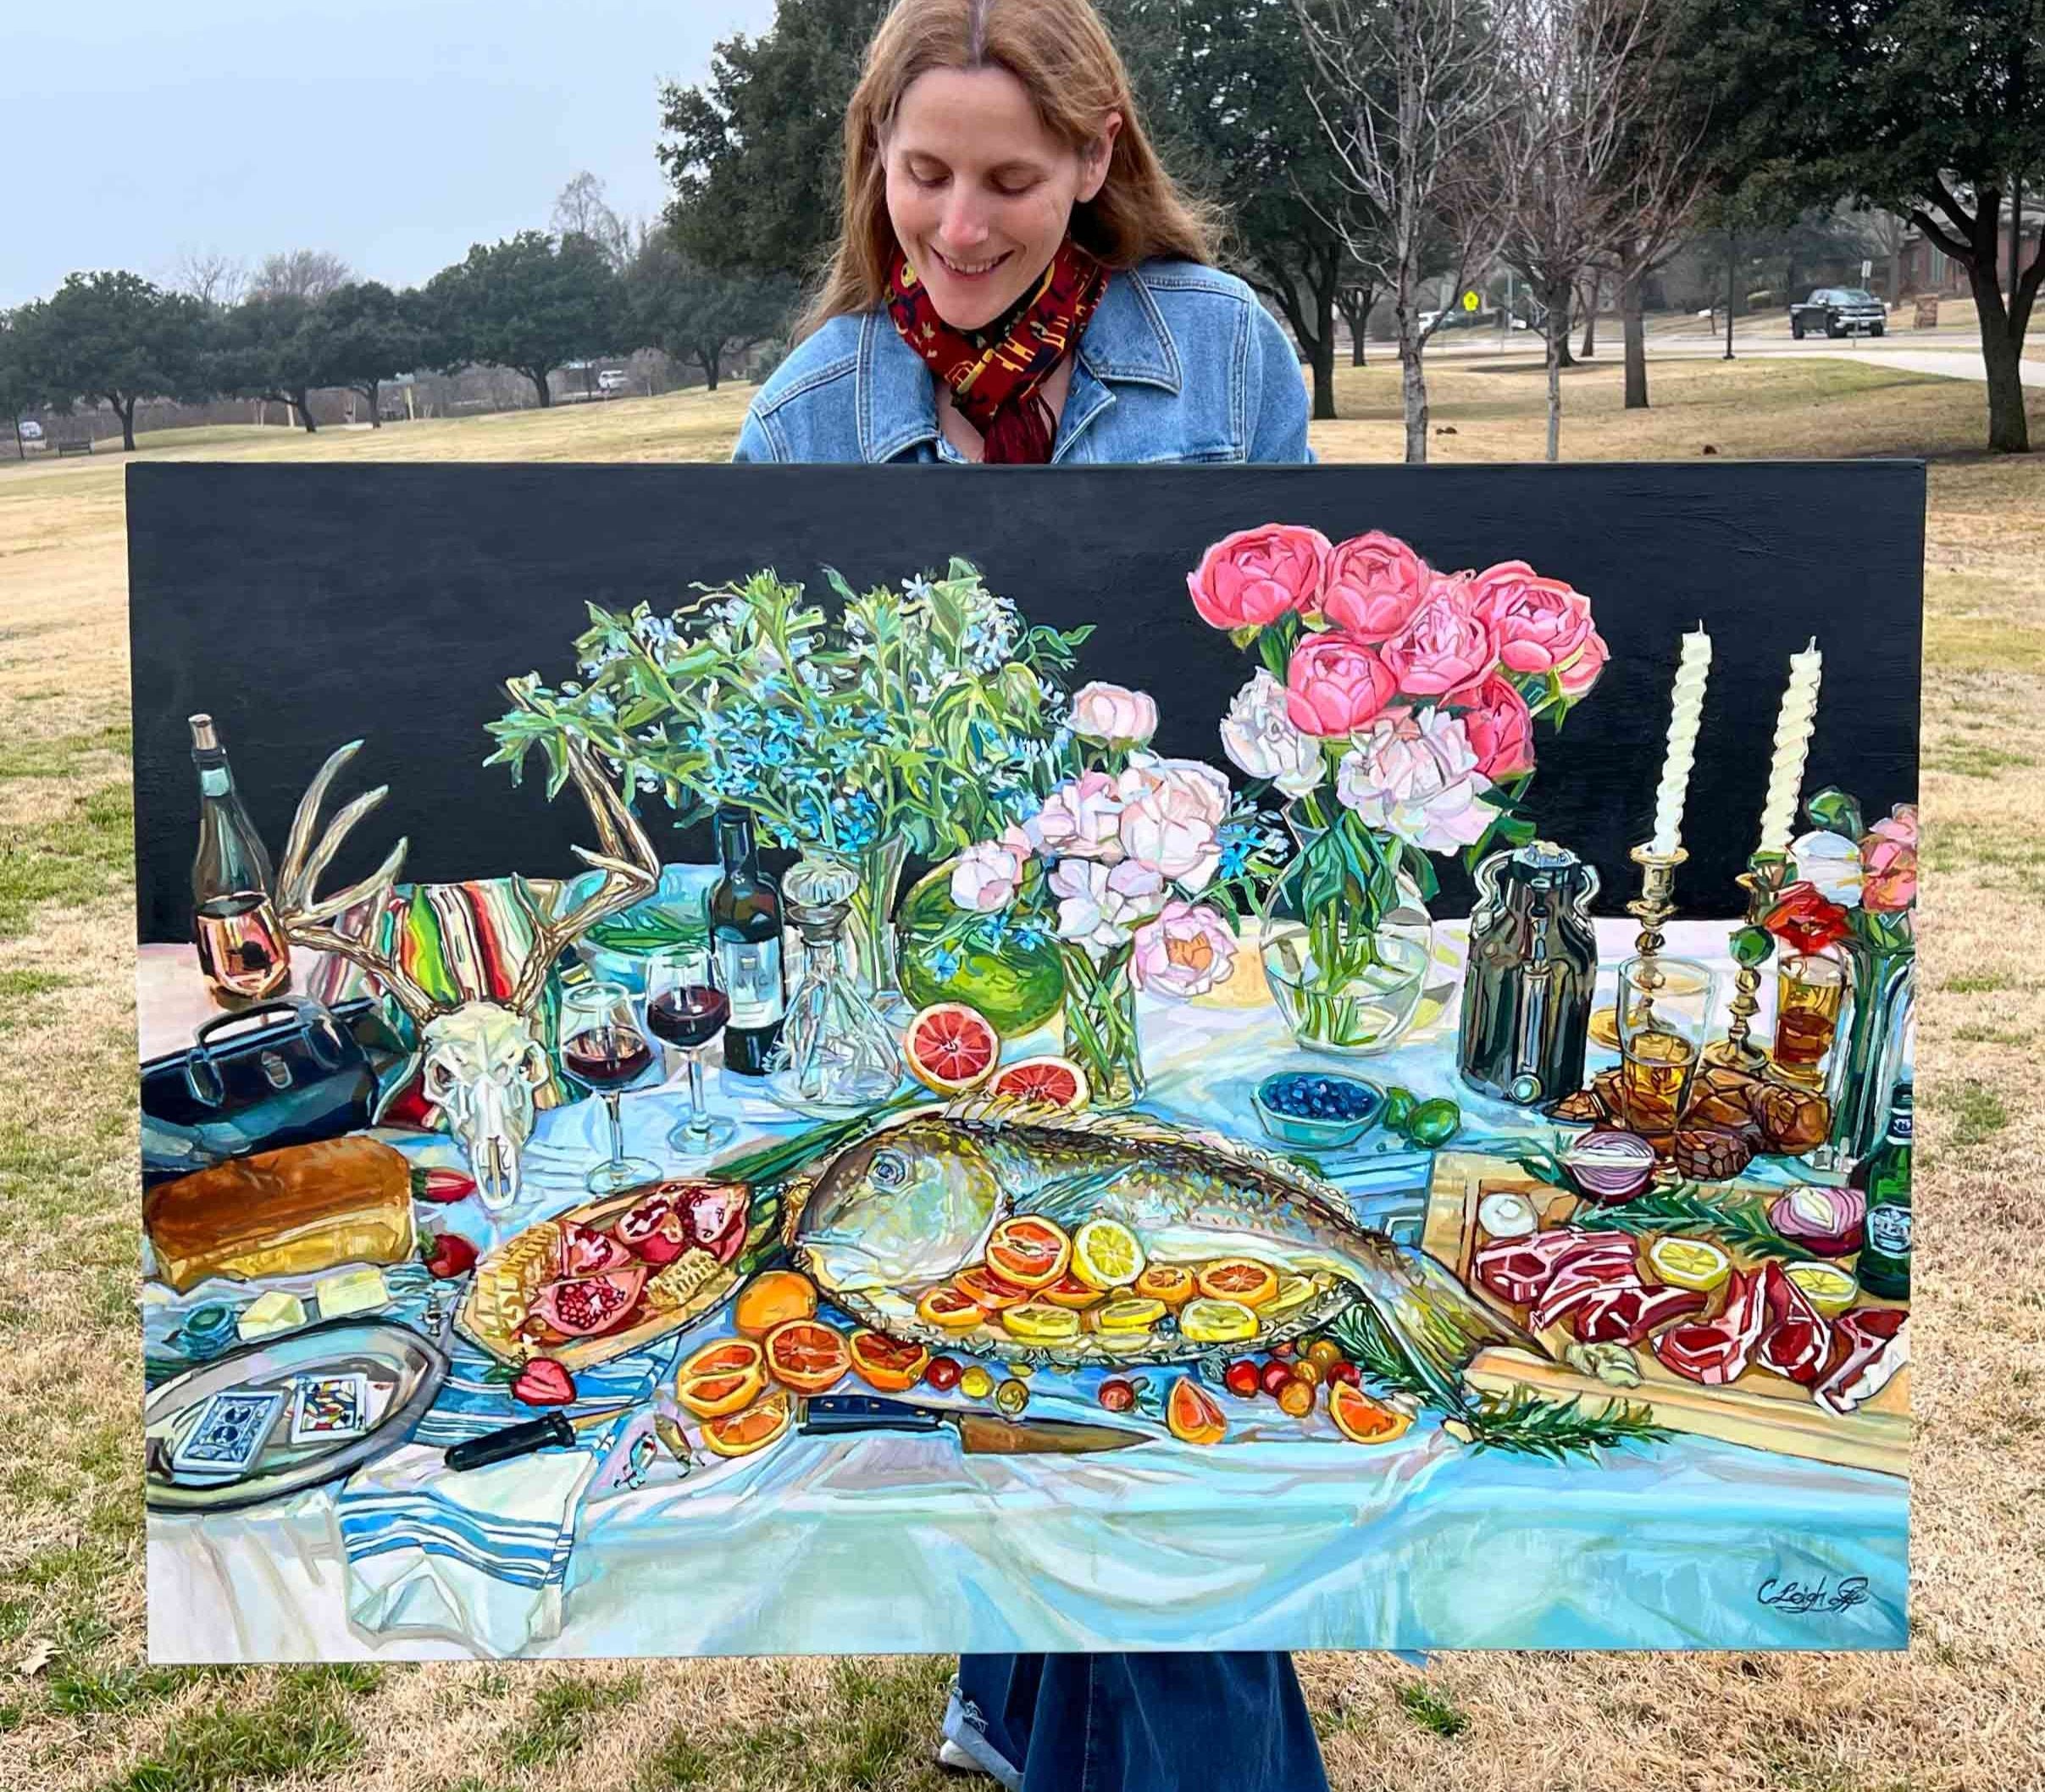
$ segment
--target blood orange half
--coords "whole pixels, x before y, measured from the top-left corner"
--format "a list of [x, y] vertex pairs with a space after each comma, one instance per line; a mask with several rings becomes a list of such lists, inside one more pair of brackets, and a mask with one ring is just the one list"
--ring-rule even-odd
[[998, 1070], [987, 1089], [989, 1096], [1004, 1097], [1034, 1107], [1073, 1112], [1087, 1106], [1090, 1090], [1083, 1068], [1071, 1060], [1054, 1054], [1023, 1059]]
[[920, 1380], [930, 1353], [920, 1345], [897, 1341], [875, 1330], [862, 1329], [853, 1333], [850, 1345], [851, 1362], [855, 1373], [873, 1388], [884, 1393], [899, 1393], [913, 1386]]
[[1021, 1303], [1028, 1297], [1028, 1290], [1002, 1278], [983, 1266], [976, 1266], [956, 1275], [953, 1285], [956, 1291], [989, 1312], [998, 1312]]
[[783, 1385], [803, 1393], [821, 1393], [838, 1383], [851, 1365], [845, 1338], [834, 1329], [815, 1319], [792, 1319], [771, 1330], [762, 1342], [768, 1373]]
[[701, 1426], [701, 1440], [714, 1452], [728, 1457], [742, 1456], [762, 1449], [788, 1433], [792, 1414], [791, 1404], [786, 1394], [777, 1392], [738, 1414], [707, 1419]]
[[945, 1002], [924, 1008], [911, 1021], [905, 1035], [904, 1051], [911, 1072], [927, 1086], [939, 1094], [956, 1095], [974, 1089], [993, 1072], [1000, 1057], [1000, 1035], [977, 1010], [961, 1003]]
[[[923, 1318], [947, 1330], [967, 1330], [979, 1324], [988, 1311], [963, 1290], [951, 1287], [939, 1287], [927, 1291], [917, 1302], [917, 1312]], [[1018, 1301], [1023, 1297], [1018, 1290], [1015, 1297]]]
[[1018, 1287], [1031, 1290], [1048, 1286], [1064, 1275], [1072, 1261], [1072, 1238], [1054, 1223], [1034, 1215], [1018, 1215], [999, 1224], [986, 1247], [986, 1264], [994, 1274]]

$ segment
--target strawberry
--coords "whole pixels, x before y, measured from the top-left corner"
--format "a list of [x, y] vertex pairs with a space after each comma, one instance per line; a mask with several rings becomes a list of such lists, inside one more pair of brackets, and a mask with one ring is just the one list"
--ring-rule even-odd
[[513, 1398], [531, 1406], [557, 1406], [572, 1403], [578, 1395], [573, 1379], [558, 1362], [545, 1356], [535, 1356], [525, 1364], [510, 1387]]
[[412, 1173], [412, 1193], [414, 1198], [435, 1204], [450, 1204], [464, 1199], [476, 1191], [477, 1185], [474, 1179], [464, 1173], [452, 1168], [415, 1168]]
[[433, 1235], [430, 1250], [423, 1254], [423, 1260], [430, 1274], [436, 1279], [451, 1279], [468, 1273], [474, 1266], [478, 1259], [477, 1247], [466, 1239], [452, 1232], [441, 1232]]

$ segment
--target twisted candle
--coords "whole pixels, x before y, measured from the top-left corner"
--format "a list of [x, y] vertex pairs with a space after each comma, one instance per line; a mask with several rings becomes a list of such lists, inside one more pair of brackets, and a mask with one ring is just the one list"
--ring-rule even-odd
[[1758, 851], [1763, 854], [1787, 854], [1815, 719], [1821, 674], [1821, 657], [1814, 636], [1805, 652], [1791, 656], [1790, 675], [1779, 713]]
[[1656, 796], [1655, 818], [1650, 852], [1665, 857], [1674, 854], [1680, 846], [1681, 826], [1694, 757], [1712, 650], [1710, 639], [1701, 627], [1683, 637], [1673, 689], [1671, 717], [1666, 736], [1666, 753]]

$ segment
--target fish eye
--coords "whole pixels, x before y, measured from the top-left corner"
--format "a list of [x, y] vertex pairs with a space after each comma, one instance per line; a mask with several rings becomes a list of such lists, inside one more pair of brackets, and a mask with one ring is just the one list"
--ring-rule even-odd
[[906, 1186], [910, 1179], [910, 1164], [906, 1156], [900, 1151], [890, 1148], [877, 1151], [869, 1167], [869, 1175], [873, 1183], [882, 1189], [895, 1190]]

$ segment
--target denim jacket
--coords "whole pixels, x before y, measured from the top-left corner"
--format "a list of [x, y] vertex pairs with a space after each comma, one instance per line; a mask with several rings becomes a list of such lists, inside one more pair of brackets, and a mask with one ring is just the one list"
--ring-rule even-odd
[[[1079, 342], [1052, 452], [1053, 463], [1307, 462], [1307, 401], [1298, 359], [1283, 330], [1240, 279], [1199, 264], [1159, 259], [1113, 275]], [[861, 316], [838, 316], [802, 342], [771, 375], [751, 404], [733, 456], [737, 462], [963, 462], [940, 431], [933, 376], [882, 309]]]

